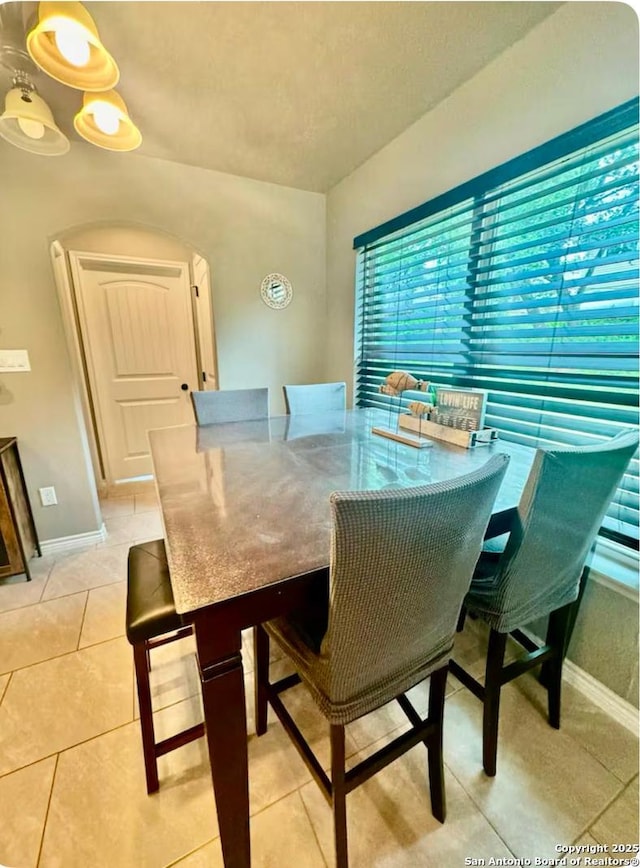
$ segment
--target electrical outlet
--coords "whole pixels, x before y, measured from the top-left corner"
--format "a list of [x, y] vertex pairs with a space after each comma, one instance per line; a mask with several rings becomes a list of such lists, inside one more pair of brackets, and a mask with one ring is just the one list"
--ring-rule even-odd
[[48, 487], [43, 487], [39, 489], [40, 500], [43, 507], [55, 505], [58, 503], [55, 488], [52, 486]]

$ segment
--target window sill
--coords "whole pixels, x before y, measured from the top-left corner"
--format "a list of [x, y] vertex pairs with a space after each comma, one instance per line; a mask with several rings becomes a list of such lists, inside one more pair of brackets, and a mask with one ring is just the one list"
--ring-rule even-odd
[[640, 564], [639, 553], [635, 551], [605, 539], [600, 539], [590, 562], [590, 578], [612, 589], [637, 602], [639, 598], [639, 570]]

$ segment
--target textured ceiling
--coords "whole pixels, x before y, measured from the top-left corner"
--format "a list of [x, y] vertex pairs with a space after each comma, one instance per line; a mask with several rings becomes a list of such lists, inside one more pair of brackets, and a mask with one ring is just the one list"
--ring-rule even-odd
[[[121, 67], [119, 90], [143, 135], [142, 154], [308, 190], [325, 192], [550, 14], [560, 3], [530, 2], [86, 2], [104, 42]], [[36, 77], [40, 92], [50, 104], [59, 125], [73, 141], [78, 141], [71, 120], [81, 101], [81, 93], [64, 87], [41, 73]], [[4, 72], [0, 83], [5, 86], [9, 79]]]

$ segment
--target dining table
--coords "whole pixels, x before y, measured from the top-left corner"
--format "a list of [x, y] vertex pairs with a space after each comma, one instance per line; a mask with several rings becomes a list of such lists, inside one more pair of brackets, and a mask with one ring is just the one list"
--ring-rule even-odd
[[[171, 583], [177, 611], [194, 628], [202, 692], [206, 736], [225, 868], [250, 867], [249, 779], [245, 693], [242, 658], [242, 631], [302, 607], [330, 563], [331, 529], [329, 498], [333, 491], [404, 489], [452, 479], [477, 469], [496, 453], [507, 453], [511, 460], [494, 506], [494, 514], [517, 505], [535, 453], [533, 448], [501, 440], [469, 449], [434, 440], [428, 448], [418, 448], [372, 433], [374, 426], [397, 430], [398, 413], [374, 407], [202, 426], [182, 426], [153, 430], [148, 433], [163, 524]], [[389, 577], [389, 592], [393, 594], [393, 576]]]

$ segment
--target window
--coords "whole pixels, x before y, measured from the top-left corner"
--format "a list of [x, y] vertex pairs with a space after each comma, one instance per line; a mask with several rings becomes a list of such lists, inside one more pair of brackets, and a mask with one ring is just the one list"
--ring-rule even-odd
[[[487, 389], [488, 393], [486, 424], [499, 429], [502, 438], [532, 446], [596, 443], [638, 423], [638, 100], [634, 100], [355, 239], [358, 251], [356, 346], [356, 401], [359, 406], [389, 406], [390, 399], [376, 390], [390, 370], [402, 369], [436, 384]], [[602, 533], [638, 547], [638, 460], [634, 459], [609, 509]]]

